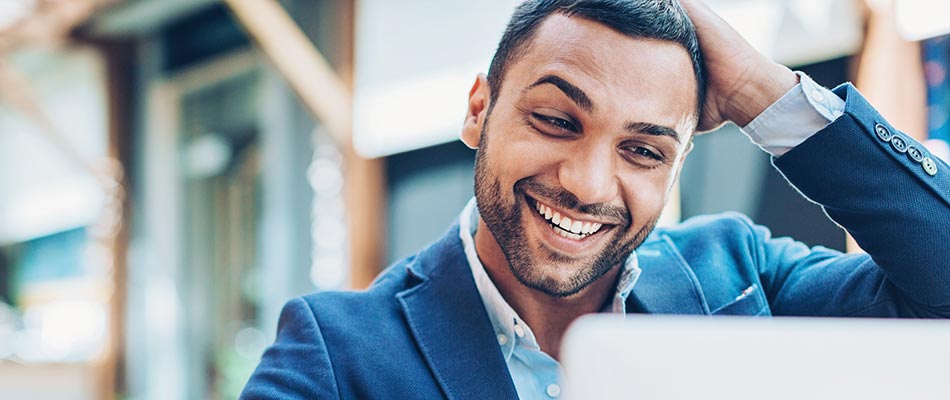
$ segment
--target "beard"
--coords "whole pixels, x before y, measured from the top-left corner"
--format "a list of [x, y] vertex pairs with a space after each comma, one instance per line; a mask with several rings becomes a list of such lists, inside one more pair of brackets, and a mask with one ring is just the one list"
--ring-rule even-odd
[[[475, 194], [479, 212], [506, 258], [511, 272], [521, 284], [553, 297], [569, 297], [591, 285], [613, 268], [623, 263], [632, 252], [640, 246], [656, 225], [659, 215], [635, 233], [631, 232], [633, 222], [628, 209], [606, 204], [581, 204], [577, 197], [564, 189], [547, 186], [529, 178], [523, 178], [515, 183], [510, 193], [505, 193], [489, 158], [490, 147], [483, 127], [475, 165]], [[552, 205], [565, 210], [574, 210], [586, 215], [601, 216], [624, 221], [603, 234], [611, 234], [603, 251], [585, 258], [574, 258], [545, 247], [539, 243], [528, 243], [522, 211], [528, 192], [541, 196]]]

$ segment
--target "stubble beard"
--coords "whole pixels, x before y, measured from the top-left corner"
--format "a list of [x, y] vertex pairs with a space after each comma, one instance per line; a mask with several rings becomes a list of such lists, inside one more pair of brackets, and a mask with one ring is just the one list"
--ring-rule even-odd
[[[542, 246], [537, 249], [541, 254], [533, 256], [525, 235], [521, 203], [525, 197], [525, 187], [544, 187], [527, 177], [515, 183], [512, 197], [504, 196], [502, 186], [487, 157], [488, 149], [487, 138], [483, 127], [475, 165], [475, 193], [479, 213], [507, 259], [509, 268], [518, 281], [523, 285], [553, 297], [564, 298], [576, 294], [595, 282], [613, 268], [623, 263], [634, 250], [639, 247], [656, 226], [659, 216], [642, 228], [631, 238], [624, 240], [624, 233], [631, 229], [632, 219], [625, 210], [625, 223], [614, 227], [611, 232], [604, 232], [614, 235], [603, 251], [585, 259], [577, 259], [557, 253]], [[559, 188], [546, 188], [547, 193], [554, 192], [551, 197], [557, 199], [576, 199], [572, 204], [556, 204], [567, 209], [577, 209], [576, 196]], [[588, 206], [579, 208], [601, 209], [605, 207]], [[568, 275], [563, 277], [563, 271], [573, 271]]]

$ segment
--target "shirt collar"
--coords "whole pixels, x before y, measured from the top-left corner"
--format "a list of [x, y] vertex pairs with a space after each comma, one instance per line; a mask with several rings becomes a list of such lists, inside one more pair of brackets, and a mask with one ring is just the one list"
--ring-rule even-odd
[[[465, 255], [473, 274], [474, 280], [492, 324], [506, 360], [510, 359], [516, 344], [521, 344], [531, 348], [539, 350], [539, 346], [530, 328], [518, 315], [502, 296], [488, 275], [477, 254], [474, 241], [474, 236], [478, 225], [479, 215], [475, 198], [472, 198], [463, 210], [459, 218], [459, 235], [463, 244]], [[636, 252], [632, 252], [624, 263], [612, 303], [601, 311], [625, 315], [626, 311], [625, 302], [636, 283], [641, 273]]]

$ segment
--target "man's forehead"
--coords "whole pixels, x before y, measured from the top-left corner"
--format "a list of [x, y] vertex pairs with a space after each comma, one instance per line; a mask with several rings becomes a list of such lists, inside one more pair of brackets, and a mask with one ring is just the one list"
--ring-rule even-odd
[[[676, 42], [631, 37], [600, 23], [583, 18], [554, 14], [547, 18], [537, 30], [519, 59], [514, 62], [505, 80], [513, 82], [511, 90], [523, 93], [546, 76], [557, 76], [584, 90], [596, 107], [601, 104], [604, 111], [613, 111], [649, 108], [667, 110], [671, 119], [679, 120], [680, 111], [690, 115], [694, 114], [696, 94], [692, 62], [688, 52]], [[685, 129], [680, 133], [686, 133], [692, 129]]]
[[524, 56], [535, 59], [545, 59], [551, 63], [556, 63], [583, 68], [590, 68], [597, 67], [597, 64], [579, 62], [583, 55], [608, 48], [608, 43], [616, 39], [617, 32], [602, 24], [579, 17], [570, 17], [560, 13], [556, 13], [545, 19], [534, 34], [529, 40], [530, 44], [526, 50]]
[[[565, 49], [576, 48], [598, 50], [619, 50], [614, 47], [625, 43], [644, 42], [656, 45], [671, 45], [683, 48], [675, 42], [634, 36], [623, 33], [605, 24], [580, 16], [571, 16], [561, 13], [554, 13], [544, 19], [539, 25], [532, 37], [528, 39], [532, 46], [549, 47]], [[684, 48], [684, 54], [688, 56]]]
[[[590, 77], [615, 78], [631, 78], [636, 67], [645, 65], [648, 61], [655, 64], [686, 66], [685, 73], [675, 78], [694, 83], [691, 59], [688, 52], [678, 43], [654, 39], [631, 37], [605, 25], [585, 18], [555, 13], [545, 19], [538, 28], [518, 59], [513, 64], [529, 64], [535, 68], [564, 69], [575, 70]], [[535, 71], [535, 73], [549, 73], [550, 71]]]

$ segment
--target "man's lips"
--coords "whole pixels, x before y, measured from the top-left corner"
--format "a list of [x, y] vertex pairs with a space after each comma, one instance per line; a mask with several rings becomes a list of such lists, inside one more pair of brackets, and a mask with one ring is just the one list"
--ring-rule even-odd
[[608, 230], [614, 225], [600, 218], [574, 213], [551, 205], [533, 198], [526, 196], [528, 204], [532, 206], [540, 218], [544, 220], [551, 228], [555, 232], [559, 235], [565, 238], [580, 241], [604, 231]]

